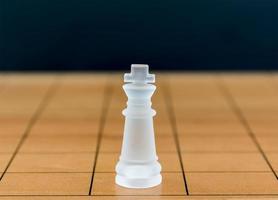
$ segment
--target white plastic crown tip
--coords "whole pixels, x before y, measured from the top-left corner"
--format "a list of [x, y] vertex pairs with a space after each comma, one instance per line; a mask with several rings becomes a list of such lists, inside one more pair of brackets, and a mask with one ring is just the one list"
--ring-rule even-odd
[[132, 64], [131, 67], [131, 73], [126, 73], [124, 76], [124, 82], [139, 83], [154, 83], [155, 81], [155, 75], [153, 74], [149, 74], [149, 66], [145, 64]]

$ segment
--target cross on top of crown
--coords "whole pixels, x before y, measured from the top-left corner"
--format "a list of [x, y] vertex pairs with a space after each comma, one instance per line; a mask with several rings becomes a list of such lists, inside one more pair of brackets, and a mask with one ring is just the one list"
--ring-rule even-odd
[[124, 74], [124, 82], [128, 82], [140, 84], [153, 83], [155, 82], [155, 75], [153, 74], [149, 74], [149, 66], [145, 64], [132, 64], [131, 67], [131, 73], [128, 73]]

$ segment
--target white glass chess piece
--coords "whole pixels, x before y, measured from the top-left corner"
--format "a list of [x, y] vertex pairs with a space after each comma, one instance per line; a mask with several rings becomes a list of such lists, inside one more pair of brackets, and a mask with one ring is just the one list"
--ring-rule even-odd
[[128, 97], [127, 108], [123, 110], [123, 114], [125, 117], [125, 124], [121, 155], [116, 166], [116, 176], [115, 180], [118, 185], [130, 188], [146, 188], [155, 186], [160, 184], [162, 180], [161, 171], [161, 165], [159, 164], [156, 152], [153, 124], [153, 117], [156, 113], [151, 107], [151, 97], [156, 89], [156, 85], [148, 84], [155, 82], [155, 76], [148, 73], [149, 67], [146, 65], [133, 64], [131, 67], [131, 73], [124, 75], [124, 82], [128, 82], [122, 87]]

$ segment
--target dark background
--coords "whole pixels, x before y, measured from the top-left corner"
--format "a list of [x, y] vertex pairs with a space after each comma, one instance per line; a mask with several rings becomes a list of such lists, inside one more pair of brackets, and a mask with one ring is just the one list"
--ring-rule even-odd
[[149, 63], [153, 69], [163, 69], [170, 70], [174, 69], [189, 70], [273, 70], [278, 69], [278, 0], [159, 0], [155, 1], [147, 0], [120, 0], [116, 1], [100, 0], [0, 0], [0, 70], [83, 70], [128, 69], [131, 63]]

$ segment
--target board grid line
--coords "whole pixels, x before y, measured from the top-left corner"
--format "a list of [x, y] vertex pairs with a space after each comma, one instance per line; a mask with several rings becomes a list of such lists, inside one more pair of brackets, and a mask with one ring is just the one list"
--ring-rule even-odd
[[[34, 152], [24, 151], [20, 151], [20, 154], [24, 154], [28, 155], [28, 154], [32, 155], [47, 154], [78, 154], [95, 153], [95, 151], [48, 151]], [[253, 153], [257, 153], [257, 151], [248, 150], [244, 151], [245, 150], [239, 151], [216, 151], [212, 150], [200, 151], [190, 151], [184, 150], [180, 152], [183, 153], [201, 154], [199, 153], [207, 154], [213, 153], [216, 154], [222, 154], [231, 153], [238, 154]], [[119, 152], [113, 151], [103, 151], [100, 153], [105, 154], [117, 153]], [[160, 153], [171, 154], [175, 153], [177, 151], [160, 151]], [[266, 152], [271, 153], [278, 153], [278, 151], [276, 150], [269, 150]], [[10, 154], [14, 152], [0, 152], [0, 156], [2, 154]], [[238, 136], [241, 137], [243, 136]], [[202, 138], [201, 136], [200, 138]]]
[[257, 193], [258, 194], [242, 193], [228, 194], [222, 193], [224, 194], [218, 193], [220, 194], [189, 194], [191, 195], [183, 194], [133, 194], [135, 195], [129, 194], [115, 194], [117, 195], [109, 194], [95, 194], [89, 195], [83, 194], [85, 195], [79, 194], [40, 194], [42, 195], [36, 194], [32, 195], [24, 194], [12, 194], [10, 195], [0, 194], [0, 197], [174, 197], [178, 196], [183, 197], [207, 197], [205, 196], [214, 197], [254, 197], [258, 196], [263, 197], [265, 196], [270, 197], [278, 196], [278, 193], [269, 194]]
[[55, 78], [47, 89], [47, 90], [41, 100], [37, 108], [30, 119], [23, 134], [20, 139], [19, 142], [16, 147], [3, 172], [0, 177], [0, 181], [2, 180], [17, 154], [22, 146], [26, 140], [33, 127], [39, 118], [39, 117], [43, 112], [50, 100], [57, 90], [57, 89], [59, 85], [59, 79], [57, 75]]
[[[81, 173], [90, 174], [93, 172], [91, 171], [41, 171], [35, 172], [37, 171], [13, 171], [11, 172], [6, 172], [6, 174], [53, 174], [83, 174]], [[206, 171], [185, 171], [185, 173], [273, 173], [270, 171], [262, 171], [253, 170], [246, 171], [248, 170], [240, 171], [208, 171], [204, 170]], [[105, 174], [107, 173], [112, 174], [116, 173], [113, 171], [99, 171], [94, 173], [98, 174], [102, 174], [101, 173]], [[179, 173], [182, 171], [162, 171], [162, 175], [164, 173]]]
[[90, 183], [88, 195], [91, 196], [92, 194], [94, 179], [94, 178], [96, 171], [97, 162], [101, 145], [103, 132], [107, 118], [107, 114], [110, 107], [111, 101], [112, 96], [114, 88], [112, 84], [109, 83], [109, 78], [108, 76], [105, 85], [105, 87], [103, 95], [103, 99], [102, 103], [101, 114], [99, 123], [99, 127], [97, 137], [97, 141], [94, 159], [93, 168]]
[[223, 79], [220, 77], [218, 77], [216, 84], [218, 87], [223, 96], [227, 101], [240, 121], [245, 128], [247, 132], [247, 133], [256, 146], [258, 150], [264, 159], [266, 163], [272, 172], [276, 179], [277, 180], [278, 180], [278, 176], [275, 171], [267, 156], [266, 155], [257, 139], [245, 116], [234, 98], [234, 97]]
[[169, 80], [164, 80], [164, 81], [161, 88], [164, 99], [163, 97], [164, 102], [165, 100], [166, 107], [170, 122], [174, 139], [178, 156], [182, 172], [183, 180], [185, 188], [186, 194], [186, 195], [190, 195], [187, 183], [187, 181], [184, 168], [184, 164], [182, 158], [180, 145], [177, 128], [176, 121], [175, 112], [173, 107], [172, 96], [169, 86]]
[[[29, 155], [33, 155], [56, 154], [78, 154], [95, 153], [95, 151], [59, 151], [33, 152], [28, 152], [21, 151], [20, 154]], [[215, 151], [211, 150], [201, 151], [187, 151], [183, 150], [185, 151], [181, 151], [181, 153], [200, 154], [200, 153], [204, 154], [208, 154], [212, 153], [217, 154], [224, 154], [228, 153], [239, 154], [244, 154], [246, 153], [255, 154], [258, 152], [256, 151], [247, 151], [249, 150], [243, 151]], [[117, 153], [119, 152], [111, 151], [103, 151], [100, 153], [105, 154]], [[176, 152], [177, 151], [161, 151], [158, 153], [167, 153], [172, 154]], [[267, 153], [278, 153], [278, 151], [276, 150], [268, 150]], [[0, 152], [0, 155], [10, 154], [14, 152]], [[201, 136], [200, 138], [202, 138]]]

